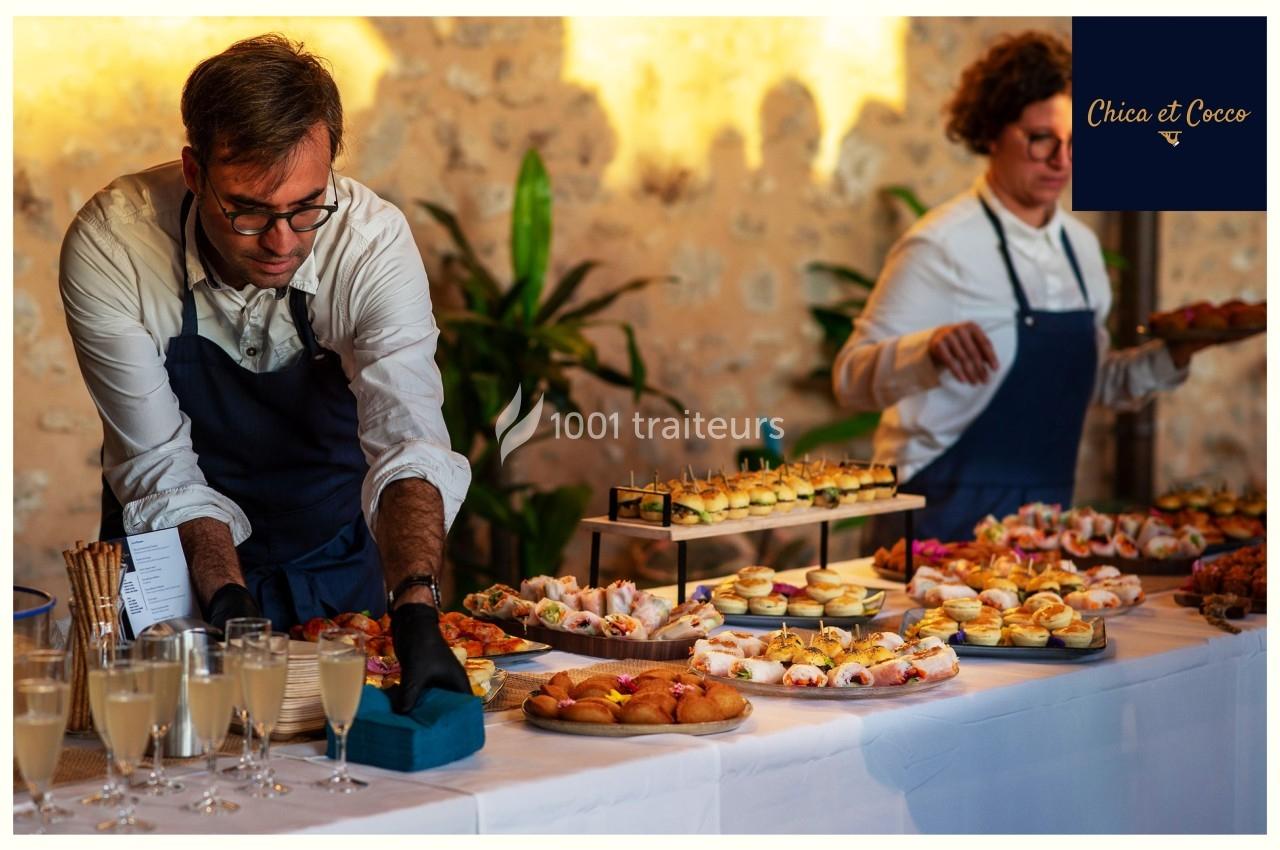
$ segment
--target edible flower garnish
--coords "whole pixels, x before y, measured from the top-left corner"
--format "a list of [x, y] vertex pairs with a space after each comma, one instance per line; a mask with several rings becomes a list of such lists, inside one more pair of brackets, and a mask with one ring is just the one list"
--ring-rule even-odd
[[615, 689], [611, 689], [606, 696], [607, 699], [619, 705], [624, 705], [631, 697], [630, 695], [621, 693]]
[[637, 686], [633, 677], [627, 674], [622, 674], [617, 677], [618, 687], [618, 691], [625, 694], [634, 694], [637, 690]]
[[575, 700], [571, 698], [568, 698], [561, 700], [557, 703], [557, 707], [563, 709], [571, 706], [575, 704]]
[[684, 695], [684, 693], [688, 690], [688, 686], [678, 682], [671, 685], [670, 690], [671, 695], [678, 698]]

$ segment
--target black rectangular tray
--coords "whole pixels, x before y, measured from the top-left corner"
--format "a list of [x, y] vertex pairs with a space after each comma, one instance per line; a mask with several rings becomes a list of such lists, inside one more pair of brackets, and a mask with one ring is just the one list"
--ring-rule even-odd
[[[960, 643], [954, 644], [949, 643], [958, 656], [1000, 658], [1008, 660], [1074, 660], [1104, 651], [1108, 644], [1104, 619], [1098, 617], [1087, 617], [1094, 629], [1093, 642], [1086, 648], [1052, 647], [979, 646]], [[903, 615], [899, 632], [904, 638], [909, 627], [921, 619], [925, 612], [925, 608], [912, 608]]]

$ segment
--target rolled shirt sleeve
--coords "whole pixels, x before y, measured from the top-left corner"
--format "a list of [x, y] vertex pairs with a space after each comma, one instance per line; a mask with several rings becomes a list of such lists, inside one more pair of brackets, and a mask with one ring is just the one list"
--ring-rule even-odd
[[467, 494], [472, 471], [466, 457], [450, 449], [450, 438], [442, 415], [443, 387], [435, 356], [439, 331], [433, 317], [427, 275], [403, 214], [389, 205], [385, 214], [394, 218], [386, 235], [368, 246], [355, 265], [351, 278], [360, 284], [351, 288], [349, 310], [353, 326], [351, 388], [358, 402], [360, 442], [371, 467], [362, 489], [362, 505], [369, 528], [376, 532], [378, 508], [383, 491], [393, 481], [416, 476], [436, 486], [443, 498], [445, 530], [450, 528]]
[[1128, 349], [1112, 350], [1110, 343], [1110, 336], [1105, 327], [1099, 329], [1099, 367], [1095, 390], [1094, 402], [1122, 411], [1131, 411], [1141, 408], [1155, 393], [1174, 389], [1189, 377], [1189, 368], [1180, 369], [1175, 365], [1165, 341], [1156, 340]]
[[[86, 387], [104, 425], [103, 472], [108, 485], [122, 505], [125, 532], [132, 534], [170, 527], [202, 516], [226, 522], [237, 545], [250, 537], [251, 525], [240, 507], [208, 485], [191, 444], [190, 420], [181, 412], [165, 371], [163, 347], [168, 341], [156, 337], [143, 325], [136, 264], [148, 261], [148, 256], [129, 257], [111, 232], [91, 214], [81, 213], [70, 227], [62, 246], [59, 282], [68, 327]], [[175, 272], [175, 291], [181, 273]]]

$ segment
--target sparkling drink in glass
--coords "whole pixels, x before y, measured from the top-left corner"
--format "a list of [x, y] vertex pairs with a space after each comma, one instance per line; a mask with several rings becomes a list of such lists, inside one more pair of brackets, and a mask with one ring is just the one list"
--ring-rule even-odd
[[366, 663], [365, 645], [367, 636], [361, 631], [349, 629], [329, 629], [320, 634], [318, 648], [318, 662], [322, 702], [326, 718], [337, 740], [337, 764], [331, 776], [314, 783], [318, 787], [333, 793], [350, 793], [367, 787], [368, 782], [349, 776], [346, 757], [347, 737], [355, 718], [364, 684]]
[[184, 791], [184, 785], [166, 775], [163, 763], [163, 740], [174, 720], [180, 695], [182, 672], [182, 663], [179, 657], [181, 636], [174, 634], [156, 634], [142, 633], [133, 644], [133, 656], [140, 666], [139, 674], [149, 676], [154, 697], [151, 734], [153, 750], [152, 768], [146, 781], [134, 787], [136, 791], [153, 796], [163, 796]]
[[[103, 703], [107, 732], [115, 767], [127, 785], [135, 770], [142, 764], [153, 723], [155, 698], [151, 677], [145, 665], [131, 658], [117, 658], [105, 667]], [[154, 824], [138, 819], [133, 808], [134, 798], [125, 794], [114, 819], [98, 824], [97, 829], [104, 832], [123, 833], [149, 832], [154, 830]]]
[[237, 688], [236, 680], [238, 673], [233, 672], [228, 662], [233, 657], [238, 657], [237, 651], [220, 645], [192, 647], [187, 658], [187, 696], [193, 732], [207, 760], [209, 783], [200, 798], [184, 808], [202, 815], [228, 814], [239, 810], [239, 804], [220, 797], [218, 786], [217, 754], [227, 734]]
[[71, 818], [73, 813], [54, 804], [50, 789], [61, 750], [70, 706], [69, 666], [67, 653], [60, 650], [44, 649], [23, 654], [14, 659], [13, 734], [15, 761], [36, 805], [35, 815], [40, 819], [40, 832], [44, 832], [48, 826]]
[[239, 667], [244, 637], [248, 635], [265, 635], [271, 633], [271, 620], [264, 618], [234, 618], [227, 620], [224, 629], [226, 646], [235, 651], [225, 660], [233, 683], [233, 705], [240, 723], [243, 739], [240, 757], [236, 764], [223, 770], [223, 775], [236, 780], [248, 780], [256, 775], [252, 746], [253, 727], [244, 697]]
[[289, 636], [282, 633], [271, 633], [266, 635], [249, 635], [244, 638], [240, 666], [241, 681], [253, 729], [261, 742], [256, 775], [241, 790], [257, 798], [272, 798], [289, 793], [290, 788], [276, 781], [274, 769], [270, 763], [270, 736], [276, 725], [282, 705], [287, 682], [289, 647]]

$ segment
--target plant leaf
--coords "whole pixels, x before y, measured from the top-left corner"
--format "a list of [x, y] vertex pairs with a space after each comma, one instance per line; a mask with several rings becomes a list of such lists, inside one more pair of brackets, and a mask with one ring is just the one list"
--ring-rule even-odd
[[626, 337], [629, 362], [633, 392], [633, 399], [639, 401], [644, 391], [647, 374], [646, 365], [637, 344], [634, 328], [628, 323], [622, 322], [620, 326]]
[[535, 323], [541, 323], [547, 320], [569, 300], [590, 271], [600, 265], [598, 261], [588, 260], [574, 266], [563, 276], [539, 309], [535, 319]]
[[644, 288], [656, 282], [666, 282], [675, 283], [677, 279], [671, 276], [649, 277], [633, 279], [598, 297], [590, 300], [559, 316], [561, 321], [571, 321], [585, 318], [598, 312], [610, 306], [617, 298], [626, 293]]
[[1130, 264], [1125, 256], [1117, 252], [1106, 249], [1102, 249], [1102, 253], [1105, 266], [1109, 268], [1113, 268], [1122, 271], [1130, 269]]
[[870, 290], [875, 286], [875, 280], [856, 270], [842, 265], [818, 261], [814, 261], [806, 264], [806, 270], [811, 272], [824, 273], [829, 275], [839, 282], [855, 285]]
[[516, 183], [511, 219], [510, 248], [513, 276], [518, 285], [522, 284], [522, 302], [526, 319], [531, 321], [541, 296], [550, 250], [552, 223], [552, 203], [550, 181], [542, 161], [535, 149], [529, 149], [524, 156]]
[[902, 185], [887, 186], [883, 191], [889, 197], [895, 197], [904, 202], [918, 218], [923, 216], [928, 212], [928, 208], [923, 203], [909, 187]]
[[[606, 365], [598, 364], [591, 366], [584, 364], [576, 364], [601, 380], [613, 385], [631, 388], [632, 384], [630, 376], [616, 369]], [[645, 394], [658, 397], [665, 401], [678, 413], [683, 413], [685, 407], [680, 400], [669, 394], [650, 385], [645, 385], [644, 390]]]
[[459, 259], [476, 279], [473, 283], [477, 289], [485, 294], [486, 303], [491, 303], [499, 297], [501, 289], [496, 279], [481, 262], [468, 241], [453, 213], [439, 205], [420, 199], [419, 204], [439, 223], [443, 226], [450, 235], [459, 250]]
[[822, 306], [810, 306], [810, 313], [822, 328], [825, 342], [838, 347], [842, 346], [852, 333], [853, 327], [853, 319], [845, 314]]
[[565, 546], [574, 533], [584, 513], [592, 491], [587, 485], [577, 484], [559, 487], [548, 492], [534, 492], [525, 499], [521, 511], [526, 526], [532, 533], [522, 535], [519, 541], [522, 571], [525, 576], [558, 573]]
[[820, 446], [845, 443], [873, 432], [880, 421], [880, 414], [875, 412], [857, 414], [851, 417], [815, 427], [798, 437], [790, 452], [791, 456], [802, 456]]

